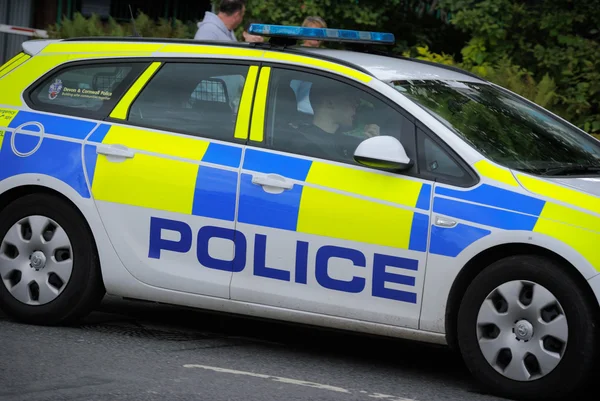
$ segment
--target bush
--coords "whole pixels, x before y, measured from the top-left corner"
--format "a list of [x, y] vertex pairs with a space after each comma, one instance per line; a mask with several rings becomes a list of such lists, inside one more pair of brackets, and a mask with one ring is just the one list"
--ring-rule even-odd
[[[61, 25], [53, 25], [49, 27], [48, 32], [50, 38], [64, 38], [98, 36], [111, 36], [120, 37], [133, 35], [133, 30], [131, 22], [123, 23], [119, 23], [111, 17], [106, 21], [102, 21], [98, 16], [94, 14], [89, 18], [85, 18], [81, 13], [75, 13], [72, 19], [64, 19]], [[185, 24], [179, 20], [173, 20], [161, 19], [157, 22], [153, 21], [145, 14], [140, 12], [135, 19], [135, 26], [140, 35], [144, 37], [179, 38], [193, 38], [195, 31], [195, 25]]]
[[[472, 37], [461, 52], [462, 62], [467, 68], [485, 70], [487, 66], [497, 64], [508, 57], [518, 66], [527, 66], [527, 72], [519, 67], [503, 73], [505, 77], [494, 77], [490, 80], [503, 79], [513, 83], [529, 77], [539, 80], [538, 85], [554, 85], [554, 93], [549, 100], [543, 92], [538, 99], [547, 102], [548, 108], [588, 132], [600, 135], [600, 29], [600, 15], [597, 10], [600, 4], [599, 0], [579, 1], [549, 0], [542, 1], [502, 0], [440, 0], [441, 6], [454, 14], [452, 24]], [[537, 97], [530, 93], [527, 97], [533, 100]]]

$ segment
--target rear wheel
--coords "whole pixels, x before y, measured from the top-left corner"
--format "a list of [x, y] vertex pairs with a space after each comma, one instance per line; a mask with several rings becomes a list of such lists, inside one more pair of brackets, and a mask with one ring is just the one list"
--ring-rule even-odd
[[458, 343], [466, 364], [473, 375], [497, 394], [514, 399], [557, 399], [570, 395], [580, 389], [592, 370], [596, 347], [595, 342], [596, 325], [594, 309], [586, 299], [578, 283], [555, 261], [543, 257], [530, 255], [509, 257], [496, 262], [481, 272], [469, 286], [461, 302], [458, 318]]
[[16, 200], [6, 207], [0, 214], [0, 307], [8, 314], [14, 318], [27, 323], [40, 324], [66, 324], [83, 317], [95, 307], [103, 297], [104, 292], [98, 260], [93, 239], [84, 220], [69, 204], [55, 196], [44, 194], [32, 194]]

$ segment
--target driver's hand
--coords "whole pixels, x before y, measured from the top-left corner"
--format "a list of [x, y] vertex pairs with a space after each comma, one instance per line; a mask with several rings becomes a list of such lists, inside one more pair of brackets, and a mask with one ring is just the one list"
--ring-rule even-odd
[[364, 132], [366, 136], [370, 138], [375, 136], [379, 136], [380, 134], [380, 128], [378, 125], [374, 124], [368, 124], [364, 126], [366, 127], [365, 128]]

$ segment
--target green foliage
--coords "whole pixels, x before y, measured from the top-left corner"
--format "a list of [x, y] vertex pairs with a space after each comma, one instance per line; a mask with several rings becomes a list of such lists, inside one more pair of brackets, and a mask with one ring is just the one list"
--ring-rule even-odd
[[[89, 18], [83, 17], [80, 13], [76, 13], [72, 19], [64, 19], [61, 25], [52, 25], [48, 30], [49, 38], [64, 38], [94, 36], [129, 36], [133, 35], [132, 23], [119, 23], [110, 17], [107, 21], [102, 21], [97, 15], [93, 15]], [[139, 13], [135, 20], [135, 25], [138, 32], [144, 37], [181, 38], [193, 38], [195, 31], [195, 25], [184, 24], [181, 20], [171, 20], [161, 19], [157, 22], [152, 20], [144, 13]]]
[[[588, 132], [600, 134], [600, 15], [600, 0], [577, 1], [571, 0], [548, 0], [537, 2], [524, 2], [520, 0], [441, 0], [442, 7], [453, 13], [452, 24], [472, 36], [461, 52], [464, 67], [502, 85], [506, 83], [515, 87], [517, 92], [545, 106]], [[515, 66], [498, 73], [498, 66], [507, 67], [505, 59], [510, 59]], [[532, 85], [538, 79], [538, 93], [531, 93]], [[487, 74], [490, 67], [496, 70], [495, 76]], [[554, 86], [553, 95], [548, 91]], [[527, 66], [526, 70], [516, 66]]]
[[425, 46], [416, 46], [411, 49], [407, 51], [403, 52], [403, 56], [410, 57], [422, 60], [453, 66], [456, 64], [452, 56], [444, 53], [439, 54], [431, 52], [426, 44]]

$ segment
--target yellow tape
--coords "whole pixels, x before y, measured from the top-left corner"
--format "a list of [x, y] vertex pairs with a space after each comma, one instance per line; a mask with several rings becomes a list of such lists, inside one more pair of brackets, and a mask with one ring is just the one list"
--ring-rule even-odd
[[148, 57], [152, 56], [151, 52], [136, 53], [132, 52], [128, 53], [129, 52], [116, 53], [83, 53], [71, 54], [68, 61], [81, 60], [88, 60], [92, 59], [97, 60], [106, 60], [107, 63], [118, 62], [119, 58], [126, 59]]
[[589, 195], [579, 191], [565, 187], [539, 179], [519, 174], [518, 179], [526, 189], [536, 194], [569, 204], [595, 213], [600, 214], [600, 198], [595, 196]]
[[349, 167], [340, 166], [313, 161], [305, 182], [307, 182], [380, 200], [415, 208], [423, 184], [417, 181], [408, 180], [400, 177], [391, 177], [378, 173], [360, 170]]
[[298, 219], [297, 231], [305, 233], [404, 249], [409, 249], [410, 235], [414, 213], [409, 210], [343, 195], [328, 191], [304, 186], [302, 194]]
[[264, 57], [265, 58], [290, 62], [320, 68], [338, 73], [342, 75], [354, 78], [365, 83], [370, 82], [373, 78], [370, 76], [354, 69], [331, 62], [309, 57], [290, 54], [279, 52], [267, 52]]
[[513, 186], [519, 187], [519, 184], [514, 177], [510, 170], [503, 168], [491, 163], [486, 160], [482, 160], [474, 164], [477, 171], [484, 177], [503, 183], [508, 185]]
[[27, 55], [26, 54], [22, 52], [20, 52], [11, 58], [6, 62], [0, 65], [0, 74], [2, 74], [2, 71], [6, 69], [13, 63], [17, 61], [23, 57]]
[[264, 124], [266, 108], [268, 88], [271, 70], [271, 67], [264, 67], [261, 71], [257, 87], [251, 126], [250, 140], [258, 142], [262, 142], [264, 137]]
[[121, 162], [109, 162], [106, 156], [98, 155], [92, 186], [93, 197], [97, 200], [186, 214], [191, 214], [192, 210], [196, 180], [199, 166], [193, 163], [137, 153], [134, 158], [125, 160]]
[[90, 41], [91, 42], [66, 42], [54, 43], [47, 46], [42, 50], [41, 54], [58, 53], [110, 53], [114, 54], [125, 53], [145, 53], [149, 56], [165, 45], [158, 43], [141, 43], [125, 42], [127, 43], [112, 42], [106, 43]]
[[557, 204], [547, 202], [534, 228], [534, 232], [545, 234], [562, 242], [570, 246], [578, 252], [592, 264], [596, 269], [600, 271], [600, 253], [597, 248], [600, 244], [600, 218]]
[[180, 44], [169, 44], [160, 49], [158, 53], [184, 53], [195, 54], [218, 55], [227, 56], [250, 57], [256, 58], [261, 56], [265, 52], [261, 50], [251, 49], [246, 49], [230, 46], [213, 46], [189, 44], [190, 45]]
[[23, 53], [19, 53], [19, 54], [15, 56], [3, 65], [0, 69], [0, 78], [1, 78], [9, 73], [31, 58], [32, 57], [28, 55]]
[[128, 113], [131, 105], [136, 97], [146, 84], [152, 77], [162, 64], [159, 62], [154, 62], [149, 66], [118, 103], [111, 113], [109, 117], [125, 120], [127, 119]]
[[4, 108], [0, 108], [0, 151], [2, 148], [3, 142], [6, 131], [1, 129], [4, 127], [8, 127], [12, 121], [16, 116], [18, 114], [18, 110]]
[[115, 125], [111, 127], [104, 139], [102, 144], [118, 144], [126, 146], [132, 149], [141, 150], [169, 156], [198, 161], [202, 160], [210, 142], [195, 138], [155, 132], [147, 130]]
[[250, 66], [245, 82], [239, 106], [234, 138], [247, 139], [250, 120], [255, 87], [258, 73], [258, 66]]

